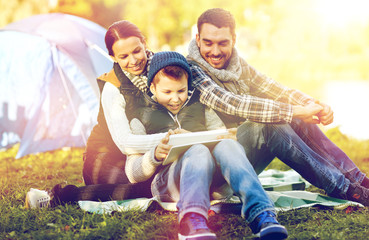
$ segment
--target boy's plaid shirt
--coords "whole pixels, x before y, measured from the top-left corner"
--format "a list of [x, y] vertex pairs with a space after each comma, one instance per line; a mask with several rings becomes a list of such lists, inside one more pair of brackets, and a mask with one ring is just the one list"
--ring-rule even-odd
[[293, 114], [291, 104], [305, 105], [315, 100], [297, 90], [290, 89], [283, 86], [277, 82], [259, 73], [249, 65], [247, 65], [249, 72], [254, 73], [250, 78], [251, 80], [246, 83], [251, 89], [256, 89], [260, 97], [249, 95], [236, 95], [226, 90], [219, 86], [198, 66], [192, 65], [191, 68], [193, 76], [193, 86], [197, 88], [200, 92], [200, 101], [211, 108], [221, 112], [242, 117], [249, 121], [265, 123], [291, 123]]

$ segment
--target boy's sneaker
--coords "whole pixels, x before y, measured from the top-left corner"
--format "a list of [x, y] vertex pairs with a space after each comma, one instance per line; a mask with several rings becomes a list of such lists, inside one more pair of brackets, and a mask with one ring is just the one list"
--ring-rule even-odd
[[278, 223], [275, 213], [270, 211], [264, 211], [256, 217], [254, 221], [250, 224], [250, 227], [254, 235], [254, 237], [257, 237], [263, 240], [278, 240], [285, 239], [289, 236], [288, 235], [286, 228]]
[[50, 202], [52, 198], [51, 193], [45, 191], [32, 188], [31, 188], [29, 192], [27, 193], [25, 203], [25, 208], [41, 208], [48, 207], [50, 206]]
[[357, 184], [350, 184], [349, 188], [347, 192], [347, 199], [351, 201], [357, 202], [362, 204], [365, 206], [369, 206], [369, 189]]
[[180, 228], [178, 235], [179, 240], [214, 240], [216, 239], [216, 235], [210, 231], [207, 225], [207, 221], [206, 218], [199, 214], [195, 213], [187, 213], [181, 221], [179, 226]]

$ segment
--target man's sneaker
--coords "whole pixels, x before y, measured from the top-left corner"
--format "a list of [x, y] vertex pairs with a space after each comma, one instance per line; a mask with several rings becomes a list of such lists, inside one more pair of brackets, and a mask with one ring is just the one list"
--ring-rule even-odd
[[32, 188], [31, 188], [29, 192], [27, 193], [25, 203], [25, 208], [40, 208], [49, 207], [52, 196], [51, 195], [49, 192]]
[[254, 221], [250, 224], [250, 227], [254, 235], [254, 237], [260, 238], [262, 240], [278, 240], [285, 239], [289, 236], [288, 235], [286, 228], [278, 223], [275, 213], [270, 211], [264, 211], [256, 217]]
[[180, 223], [180, 229], [178, 235], [179, 240], [215, 240], [217, 236], [213, 233], [211, 233], [207, 225], [207, 221], [206, 218], [199, 214], [195, 213], [189, 213], [184, 216]]
[[362, 204], [365, 206], [369, 206], [369, 189], [357, 184], [350, 184], [349, 188], [347, 192], [347, 199], [351, 201], [357, 202]]

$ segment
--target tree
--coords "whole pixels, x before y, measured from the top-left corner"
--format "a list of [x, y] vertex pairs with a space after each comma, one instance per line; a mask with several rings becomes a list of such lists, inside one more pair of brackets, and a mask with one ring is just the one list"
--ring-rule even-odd
[[0, 0], [0, 7], [1, 11], [0, 18], [0, 27], [3, 27], [7, 25], [12, 22], [23, 19], [32, 15], [46, 13], [49, 11], [49, 0], [29, 0], [25, 1], [21, 0]]

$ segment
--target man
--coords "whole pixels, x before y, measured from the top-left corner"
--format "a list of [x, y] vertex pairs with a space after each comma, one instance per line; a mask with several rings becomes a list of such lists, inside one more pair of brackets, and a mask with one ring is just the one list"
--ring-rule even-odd
[[234, 47], [236, 41], [235, 28], [235, 20], [231, 13], [222, 9], [216, 8], [207, 10], [199, 17], [197, 25], [198, 31], [196, 38], [189, 44], [189, 54], [188, 58], [192, 65], [191, 69], [194, 77], [193, 84], [200, 92], [200, 101], [215, 110], [228, 127], [238, 126], [237, 138], [246, 150], [247, 156], [258, 174], [276, 157], [298, 172], [307, 180], [314, 185], [325, 190], [329, 196], [352, 200], [369, 207], [369, 179], [356, 166], [351, 159], [329, 140], [318, 128], [317, 124], [329, 125], [333, 120], [333, 112], [329, 106], [314, 99], [296, 90], [287, 88], [275, 81], [261, 74], [240, 57]]

